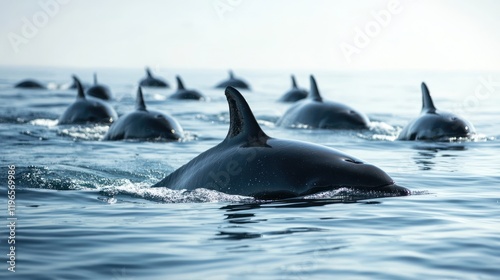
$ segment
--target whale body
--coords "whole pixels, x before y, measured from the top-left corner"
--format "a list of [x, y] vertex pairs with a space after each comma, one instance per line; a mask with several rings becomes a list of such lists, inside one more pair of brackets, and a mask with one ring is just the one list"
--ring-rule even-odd
[[224, 89], [229, 86], [241, 89], [245, 89], [249, 90], [251, 88], [250, 87], [247, 82], [246, 82], [239, 78], [235, 77], [233, 72], [234, 71], [230, 70], [227, 72], [229, 73], [229, 77], [228, 79], [221, 82], [215, 86], [215, 88]]
[[178, 88], [176, 92], [172, 94], [169, 98], [171, 99], [182, 100], [205, 100], [205, 98], [203, 94], [202, 94], [198, 91], [190, 89], [186, 89], [180, 77], [181, 76], [176, 76], [176, 79]]
[[97, 80], [97, 75], [98, 74], [94, 73], [94, 84], [86, 90], [86, 95], [90, 96], [104, 100], [110, 100], [112, 99], [112, 95], [111, 91], [109, 87], [103, 84], [99, 84]]
[[73, 76], [74, 82], [78, 89], [77, 98], [65, 111], [59, 118], [59, 124], [73, 124], [96, 123], [111, 123], [118, 118], [114, 109], [108, 104], [101, 100], [85, 96], [83, 88], [79, 79], [75, 76]]
[[174, 118], [167, 114], [149, 110], [146, 108], [141, 87], [139, 87], [137, 92], [136, 105], [136, 110], [121, 117], [111, 125], [104, 137], [104, 140], [119, 140], [128, 139], [151, 140], [156, 140], [177, 141], [183, 137], [183, 130], [179, 123]]
[[35, 80], [30, 79], [26, 79], [19, 82], [14, 85], [14, 88], [34, 89], [46, 89], [46, 86], [39, 82]]
[[281, 102], [295, 102], [299, 100], [301, 100], [307, 97], [308, 93], [305, 89], [299, 88], [296, 82], [295, 77], [294, 75], [291, 76], [292, 84], [292, 88], [283, 95], [279, 100]]
[[169, 84], [165, 81], [159, 78], [154, 77], [149, 67], [146, 67], [145, 69], [146, 73], [146, 77], [142, 79], [139, 83], [139, 86], [144, 87], [151, 87], [168, 88], [170, 87]]
[[179, 190], [183, 189], [192, 190], [199, 188], [204, 188], [214, 190], [228, 194], [250, 196], [259, 199], [282, 199], [302, 196], [335, 189], [344, 188], [378, 193], [382, 196], [397, 196], [410, 194], [409, 190], [396, 184], [385, 172], [376, 167], [332, 148], [305, 142], [272, 138], [265, 134], [257, 122], [250, 108], [241, 94], [234, 88], [228, 87], [225, 92], [230, 112], [230, 126], [226, 138], [218, 145], [202, 153], [172, 173], [152, 187], [165, 187]]
[[398, 136], [398, 140], [417, 140], [440, 141], [448, 141], [452, 139], [470, 138], [476, 134], [474, 126], [468, 121], [452, 113], [437, 110], [430, 95], [428, 88], [425, 83], [421, 83], [422, 97], [422, 107], [420, 116], [413, 120], [405, 126]]
[[277, 126], [288, 127], [300, 127], [324, 129], [367, 129], [369, 125], [369, 121], [368, 117], [348, 106], [337, 102], [323, 100], [320, 94], [314, 77], [311, 74], [310, 78], [311, 88], [307, 98], [294, 103], [277, 122]]

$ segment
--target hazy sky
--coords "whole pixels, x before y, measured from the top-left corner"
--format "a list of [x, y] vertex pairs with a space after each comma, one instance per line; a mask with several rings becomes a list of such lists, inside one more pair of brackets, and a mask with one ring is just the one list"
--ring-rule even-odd
[[17, 65], [91, 67], [142, 67], [148, 65], [167, 68], [274, 69], [330, 69], [334, 70], [353, 69], [369, 70], [375, 69], [496, 70], [500, 68], [500, 1], [494, 0], [327, 0], [323, 1], [299, 0], [180, 0], [176, 1], [156, 0], [135, 1], [117, 0], [98, 1], [94, 0], [0, 0], [1, 35], [0, 48], [0, 65]]

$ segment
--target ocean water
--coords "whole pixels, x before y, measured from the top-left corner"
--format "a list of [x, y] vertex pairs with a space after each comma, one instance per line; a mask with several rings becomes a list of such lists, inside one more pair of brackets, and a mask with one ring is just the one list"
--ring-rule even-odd
[[[500, 279], [500, 74], [484, 72], [425, 72], [409, 71], [387, 72], [314, 72], [324, 98], [345, 103], [367, 114], [372, 121], [372, 128], [365, 132], [334, 131], [280, 128], [273, 125], [290, 105], [275, 101], [290, 87], [289, 73], [285, 71], [246, 71], [236, 69], [235, 74], [248, 80], [253, 90], [243, 93], [265, 132], [272, 137], [303, 140], [335, 148], [382, 168], [399, 184], [412, 190], [411, 196], [367, 199], [339, 199], [339, 192], [329, 192], [302, 199], [283, 201], [262, 201], [205, 190], [188, 192], [149, 187], [202, 152], [222, 141], [228, 130], [228, 107], [222, 90], [211, 88], [228, 75], [222, 70], [152, 69], [175, 88], [174, 77], [180, 73], [187, 87], [198, 89], [210, 98], [205, 102], [171, 101], [166, 99], [175, 89], [144, 89], [147, 108], [166, 112], [176, 117], [186, 132], [185, 140], [173, 143], [128, 141], [108, 142], [100, 140], [109, 127], [103, 125], [57, 126], [57, 118], [74, 99], [77, 92], [64, 89], [73, 73], [90, 84], [93, 69], [31, 68], [4, 68], [0, 69], [0, 173], [2, 226], [0, 231], [1, 279]], [[472, 122], [479, 136], [473, 141], [440, 143], [395, 141], [397, 134], [407, 122], [418, 115], [421, 107], [420, 84], [426, 82], [439, 109], [458, 113]], [[144, 76], [143, 69], [97, 69], [100, 81], [110, 86], [115, 97], [111, 103], [120, 115], [133, 110], [137, 81]], [[9, 271], [9, 224], [7, 192], [9, 165], [15, 170], [15, 272]], [[35, 78], [49, 85], [50, 90], [29, 90], [12, 88], [16, 82], [25, 78]], [[308, 72], [296, 72], [299, 85], [309, 88]]]

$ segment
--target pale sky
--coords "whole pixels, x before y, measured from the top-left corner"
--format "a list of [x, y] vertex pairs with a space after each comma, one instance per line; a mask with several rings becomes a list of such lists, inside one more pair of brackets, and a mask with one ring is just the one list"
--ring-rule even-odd
[[364, 70], [383, 69], [462, 70], [500, 70], [500, 1], [494, 0], [299, 0], [146, 0], [142, 1], [112, 0], [0, 0], [0, 37], [0, 65], [91, 67], [143, 67], [147, 65], [164, 68], [219, 69], [245, 69]]

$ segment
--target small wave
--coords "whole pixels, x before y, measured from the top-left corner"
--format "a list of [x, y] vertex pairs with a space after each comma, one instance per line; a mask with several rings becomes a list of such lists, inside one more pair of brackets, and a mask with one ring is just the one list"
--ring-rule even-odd
[[365, 132], [358, 134], [358, 137], [369, 140], [382, 141], [396, 141], [397, 137], [401, 130], [401, 128], [395, 127], [388, 124], [384, 122], [372, 121], [369, 124], [369, 130]]
[[197, 114], [195, 117], [195, 118], [203, 121], [207, 121], [213, 123], [229, 123], [229, 113], [225, 112], [224, 113], [216, 114]]
[[[250, 204], [267, 205], [271, 207], [301, 207], [323, 205], [337, 203], [353, 203], [363, 200], [394, 196], [390, 194], [372, 191], [371, 192], [342, 188], [313, 194], [301, 197], [279, 200], [261, 200], [246, 196], [227, 194], [219, 191], [200, 188], [193, 190], [175, 190], [162, 187], [152, 189], [151, 185], [159, 179], [151, 175], [135, 178], [141, 182], [134, 181], [128, 178], [111, 178], [106, 171], [97, 171], [86, 167], [64, 166], [57, 166], [55, 170], [43, 167], [30, 166], [20, 172], [20, 186], [31, 188], [62, 190], [97, 191], [104, 197], [98, 199], [111, 204], [124, 201], [130, 201], [130, 198], [138, 198], [161, 203], [206, 203], [221, 202], [235, 204]], [[429, 194], [423, 190], [418, 192], [412, 192], [412, 195]], [[122, 176], [127, 177], [127, 173]]]
[[492, 137], [487, 137], [486, 135], [482, 134], [476, 134], [469, 137], [453, 137], [446, 139], [445, 143], [446, 142], [482, 142], [489, 141], [493, 140]]
[[[196, 203], [219, 202], [224, 202], [237, 203], [254, 201], [254, 198], [236, 195], [231, 195], [216, 191], [202, 188], [191, 191], [183, 190], [174, 190], [167, 188], [151, 188], [149, 184], [143, 183], [135, 183], [127, 182], [127, 183], [115, 186], [104, 187], [101, 191], [102, 194], [113, 198], [118, 195], [128, 195], [158, 202], [169, 203]], [[114, 202], [116, 201], [112, 200], [110, 201]]]
[[298, 129], [312, 129], [314, 128], [306, 124], [298, 123], [297, 124], [293, 124], [289, 127], [291, 128]]
[[32, 137], [42, 141], [49, 140], [49, 137], [46, 136], [43, 131], [38, 131], [28, 130], [24, 130], [26, 131], [21, 131], [20, 134]]
[[57, 134], [61, 136], [71, 137], [75, 140], [98, 140], [102, 138], [108, 130], [110, 126], [104, 125], [83, 125], [79, 126], [74, 126], [67, 128], [65, 128], [58, 130]]
[[36, 119], [31, 121], [30, 120], [29, 124], [37, 126], [52, 127], [57, 126], [58, 122], [58, 120], [46, 119]]

